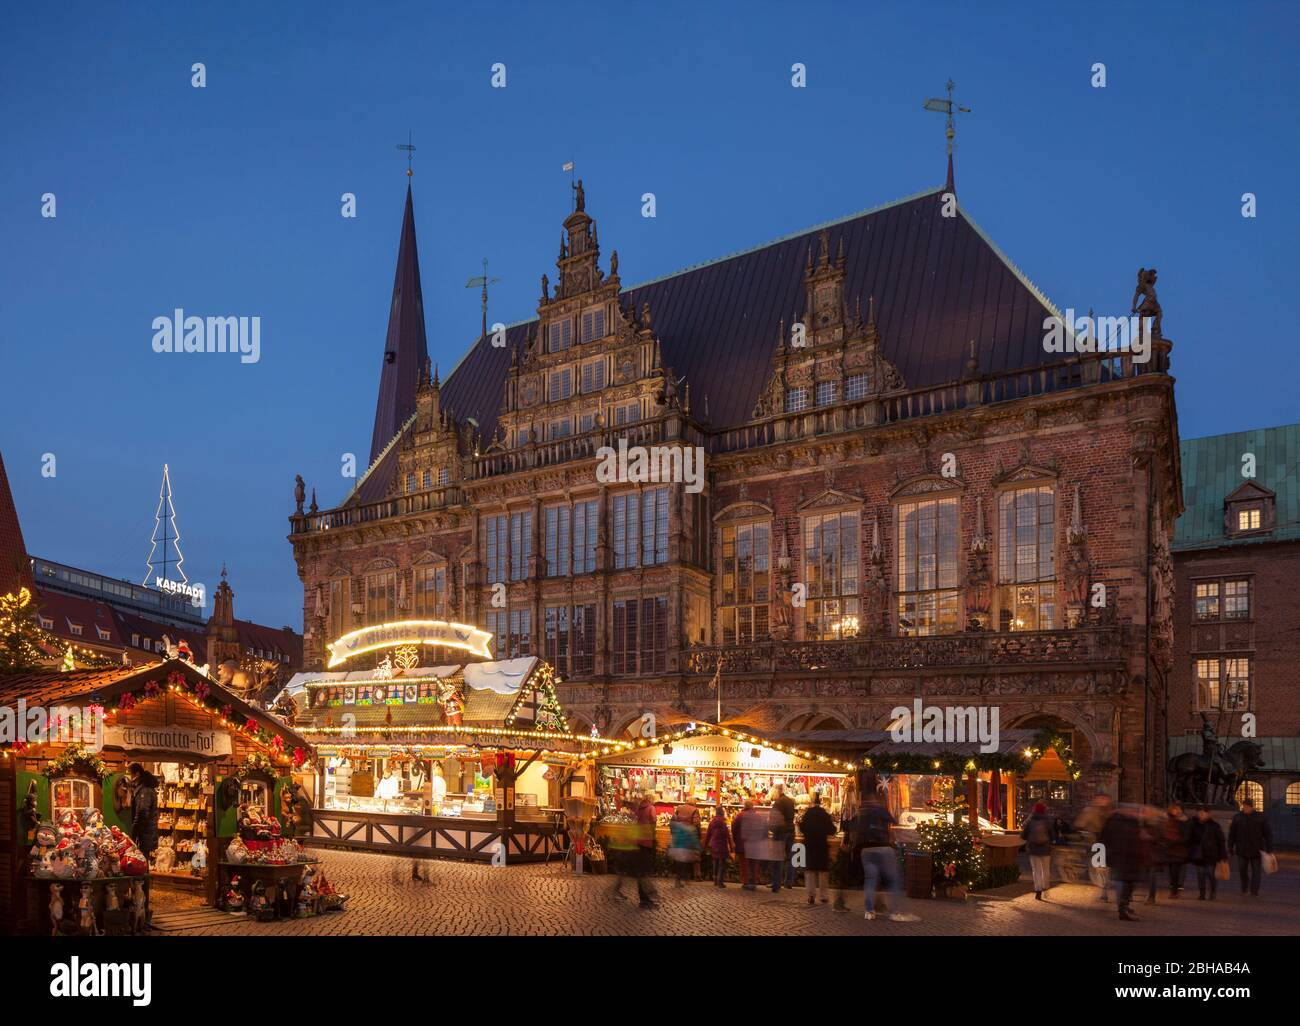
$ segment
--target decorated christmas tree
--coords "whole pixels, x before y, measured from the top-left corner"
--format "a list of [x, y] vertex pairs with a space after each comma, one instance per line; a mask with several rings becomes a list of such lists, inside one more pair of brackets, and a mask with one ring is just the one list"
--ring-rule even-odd
[[17, 594], [10, 593], [0, 597], [0, 673], [15, 673], [28, 671], [36, 668], [49, 657], [41, 646], [49, 637], [38, 622], [37, 609], [27, 588], [21, 588]]
[[933, 859], [932, 880], [937, 885], [953, 884], [972, 887], [980, 881], [984, 872], [984, 855], [977, 836], [966, 815], [967, 805], [959, 788], [953, 786], [951, 798], [945, 793], [943, 797], [931, 803], [933, 810], [939, 814], [935, 819], [918, 825], [919, 848], [930, 853]]

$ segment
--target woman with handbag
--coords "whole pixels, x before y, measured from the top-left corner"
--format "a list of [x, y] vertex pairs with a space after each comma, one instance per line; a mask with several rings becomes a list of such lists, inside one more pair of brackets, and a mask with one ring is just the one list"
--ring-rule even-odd
[[1218, 879], [1227, 879], [1226, 843], [1222, 829], [1206, 809], [1201, 809], [1192, 823], [1188, 848], [1190, 860], [1196, 867], [1199, 900], [1205, 900], [1208, 883], [1210, 901], [1216, 899]]

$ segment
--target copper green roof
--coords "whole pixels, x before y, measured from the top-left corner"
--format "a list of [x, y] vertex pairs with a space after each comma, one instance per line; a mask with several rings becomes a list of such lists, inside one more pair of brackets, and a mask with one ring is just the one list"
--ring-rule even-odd
[[[1300, 423], [1280, 427], [1255, 429], [1182, 441], [1180, 445], [1185, 509], [1175, 527], [1174, 551], [1300, 540]], [[1224, 523], [1224, 500], [1247, 480], [1242, 476], [1243, 456], [1246, 452], [1254, 454], [1256, 467], [1254, 483], [1273, 491], [1276, 496], [1276, 526], [1271, 533], [1237, 538], [1226, 537]]]

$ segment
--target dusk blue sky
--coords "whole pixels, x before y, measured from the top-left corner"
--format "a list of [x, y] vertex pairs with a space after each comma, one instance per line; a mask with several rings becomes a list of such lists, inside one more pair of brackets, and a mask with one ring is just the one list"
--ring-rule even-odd
[[[958, 127], [957, 188], [963, 208], [1058, 306], [1126, 315], [1138, 266], [1157, 266], [1165, 332], [1171, 340], [1184, 438], [1296, 421], [1295, 294], [1298, 4], [1089, 4], [1054, 13], [1045, 5], [748, 3], [558, 4], [82, 4], [10, 7], [0, 42], [0, 338], [5, 404], [0, 443], [30, 553], [139, 581], [144, 572], [162, 464], [169, 462], [188, 576], [211, 587], [227, 561], [239, 616], [301, 629], [301, 589], [286, 538], [295, 472], [331, 507], [346, 494], [339, 454], [367, 458], [406, 179], [398, 143], [415, 136], [415, 204], [430, 352], [445, 376], [478, 333], [479, 294], [463, 286], [487, 255], [497, 277], [490, 318], [511, 322], [533, 316], [542, 272], [553, 274], [561, 221], [571, 207], [565, 160], [575, 158], [604, 249], [616, 248], [629, 285], [941, 184], [944, 173], [943, 118], [920, 107], [953, 77], [959, 100], [975, 109]], [[262, 360], [249, 366], [228, 355], [155, 355], [150, 321], [173, 310], [262, 317]], [[359, 217], [340, 217], [341, 193], [356, 193]], [[506, 63], [508, 88], [490, 88], [490, 66]], [[192, 62], [207, 64], [207, 88], [190, 87]], [[807, 64], [808, 88], [790, 87], [793, 62]], [[658, 218], [640, 217], [640, 196], [656, 193]], [[1241, 217], [1242, 193], [1258, 195], [1258, 218]], [[58, 218], [41, 218], [40, 197], [55, 192]], [[1090, 87], [1093, 62], [1106, 63], [1107, 88]], [[44, 452], [57, 455], [57, 478], [40, 476]]]

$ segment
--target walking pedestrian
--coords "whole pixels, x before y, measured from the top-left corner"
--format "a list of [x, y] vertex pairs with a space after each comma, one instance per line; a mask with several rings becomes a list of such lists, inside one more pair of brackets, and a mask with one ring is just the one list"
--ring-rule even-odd
[[1199, 900], [1205, 900], [1208, 886], [1210, 901], [1216, 898], [1220, 862], [1226, 867], [1227, 848], [1222, 828], [1213, 818], [1207, 809], [1199, 809], [1196, 818], [1192, 823], [1189, 838], [1189, 858], [1196, 868]]
[[1100, 866], [1094, 865], [1092, 846], [1097, 843], [1106, 821], [1112, 813], [1112, 806], [1110, 796], [1103, 794], [1097, 794], [1075, 820], [1075, 827], [1081, 834], [1089, 851], [1089, 877], [1099, 890], [1098, 900], [1105, 902], [1109, 901], [1110, 881], [1109, 869], [1104, 863]]
[[1036, 900], [1043, 900], [1043, 894], [1050, 884], [1052, 849], [1058, 838], [1055, 820], [1049, 815], [1046, 803], [1038, 800], [1034, 805], [1030, 816], [1026, 821], [1022, 829], [1022, 837], [1025, 841], [1032, 872]]
[[865, 918], [869, 921], [876, 919], [876, 892], [878, 883], [882, 883], [889, 895], [889, 920], [897, 922], [916, 922], [920, 917], [903, 912], [902, 884], [895, 850], [892, 843], [891, 830], [897, 821], [885, 804], [884, 787], [865, 796], [853, 828], [855, 845], [860, 847], [865, 880], [864, 885]]
[[742, 807], [733, 818], [731, 825], [731, 830], [738, 873], [741, 887], [745, 890], [754, 890], [755, 886], [751, 880], [751, 867], [744, 848], [745, 823], [753, 814], [753, 801], [746, 798]]
[[[787, 888], [793, 889], [795, 885], [796, 873], [792, 857], [792, 850], [795, 838], [795, 804], [785, 793], [784, 785], [778, 783], [774, 789], [772, 824], [772, 837], [780, 842], [781, 851], [780, 855], [782, 879]], [[774, 886], [774, 891], [780, 886]]]
[[655, 830], [657, 818], [653, 791], [644, 791], [636, 811], [635, 852], [634, 874], [636, 878], [640, 907], [644, 909], [654, 908], [657, 904], [655, 891], [649, 880], [653, 873], [654, 862]]
[[1116, 809], [1106, 820], [1100, 839], [1111, 878], [1119, 882], [1117, 901], [1119, 919], [1123, 921], [1138, 921], [1139, 917], [1132, 910], [1132, 897], [1137, 884], [1146, 880], [1150, 865], [1143, 828], [1136, 813], [1129, 809]]
[[830, 815], [821, 804], [821, 798], [819, 792], [813, 792], [811, 799], [812, 804], [804, 813], [799, 825], [805, 851], [804, 871], [808, 905], [814, 905], [819, 891], [821, 903], [829, 903], [829, 838], [838, 831]]
[[700, 851], [699, 812], [688, 800], [678, 807], [669, 823], [670, 835], [670, 845], [668, 854], [674, 865], [676, 879], [674, 887], [683, 887], [687, 879], [691, 876]]
[[715, 809], [705, 835], [704, 845], [709, 851], [712, 862], [714, 877], [714, 886], [724, 889], [728, 855], [732, 847], [731, 831], [727, 823], [723, 806], [720, 802]]
[[[134, 789], [131, 802], [132, 816], [131, 836], [147, 862], [151, 861], [158, 844], [158, 804], [157, 793], [159, 781], [155, 775], [145, 769], [140, 762], [133, 762], [127, 769]], [[146, 875], [144, 886], [146, 908], [151, 908], [151, 878]], [[152, 910], [147, 913], [146, 929], [151, 929]]]
[[1171, 899], [1177, 899], [1182, 890], [1189, 849], [1192, 822], [1185, 814], [1180, 804], [1176, 802], [1169, 806], [1164, 826], [1165, 854], [1169, 877]]
[[1273, 851], [1273, 837], [1267, 818], [1256, 810], [1253, 800], [1246, 798], [1241, 801], [1240, 810], [1232, 819], [1227, 840], [1228, 854], [1237, 856], [1242, 894], [1259, 895], [1262, 856], [1265, 852], [1271, 856]]

